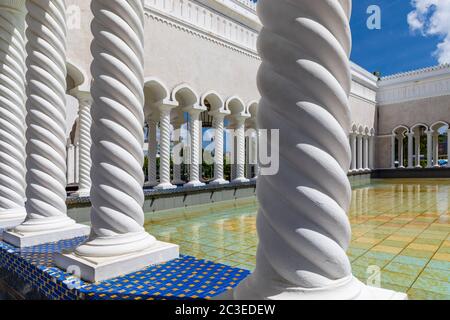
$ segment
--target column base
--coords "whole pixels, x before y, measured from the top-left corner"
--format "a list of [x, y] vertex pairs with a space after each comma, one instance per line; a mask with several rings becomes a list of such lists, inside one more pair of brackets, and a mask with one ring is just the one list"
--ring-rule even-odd
[[63, 253], [54, 255], [55, 264], [61, 269], [71, 271], [74, 267], [78, 267], [80, 271], [79, 275], [82, 280], [93, 283], [111, 279], [141, 270], [149, 266], [167, 262], [179, 258], [179, 247], [178, 245], [157, 241], [152, 247], [146, 250], [136, 253], [119, 256], [104, 258], [82, 257], [72, 253], [68, 254]]
[[176, 186], [180, 185], [184, 185], [186, 182], [187, 181], [179, 180], [175, 180], [171, 182], [173, 183], [172, 184]]
[[208, 184], [211, 185], [225, 185], [230, 183], [230, 182], [224, 179], [217, 179], [212, 181]]
[[268, 281], [264, 283], [255, 283], [255, 279], [250, 276], [239, 285], [234, 291], [226, 293], [217, 298], [221, 300], [229, 299], [240, 300], [408, 300], [407, 294], [385, 289], [372, 287], [365, 285], [353, 276], [345, 279], [335, 281], [334, 284], [326, 288], [314, 289], [297, 288], [293, 287], [292, 288], [286, 287], [279, 283]]
[[76, 224], [69, 227], [55, 230], [47, 231], [34, 232], [20, 233], [14, 230], [7, 231], [3, 233], [3, 241], [4, 241], [16, 247], [21, 248], [25, 248], [40, 245], [42, 244], [58, 242], [58, 241], [71, 239], [81, 237], [87, 237], [90, 233], [90, 227], [85, 225]]
[[184, 187], [189, 188], [205, 186], [205, 183], [203, 183], [197, 180], [198, 181], [191, 181], [185, 184]]
[[22, 218], [18, 219], [4, 219], [6, 220], [0, 219], [0, 229], [7, 230], [15, 227], [23, 223], [25, 218]]
[[25, 208], [18, 208], [20, 209], [16, 209], [0, 211], [0, 229], [4, 229], [5, 230], [16, 227], [17, 226], [24, 222], [26, 218], [26, 213]]
[[246, 183], [250, 181], [249, 179], [241, 177], [242, 178], [237, 178], [233, 180], [232, 179], [232, 183]]
[[144, 187], [155, 187], [160, 183], [156, 181], [152, 181], [154, 182], [146, 182], [144, 185]]
[[154, 187], [154, 189], [159, 190], [167, 190], [176, 189], [177, 187], [177, 186], [170, 183], [162, 183]]

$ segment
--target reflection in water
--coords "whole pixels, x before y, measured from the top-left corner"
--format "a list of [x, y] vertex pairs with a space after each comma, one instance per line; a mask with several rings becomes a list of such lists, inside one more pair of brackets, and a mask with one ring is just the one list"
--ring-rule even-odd
[[[408, 180], [375, 180], [368, 187], [353, 189], [353, 197], [349, 214], [353, 235], [348, 254], [351, 260], [354, 274], [363, 281], [367, 281], [367, 269], [373, 267], [379, 267], [382, 271], [382, 286], [400, 291], [408, 292], [412, 298], [450, 298], [450, 266], [449, 211], [450, 179], [412, 179]], [[161, 240], [180, 244], [181, 253], [251, 270], [254, 268], [257, 242], [256, 227], [256, 219], [257, 205], [253, 199], [232, 203], [224, 203], [185, 209], [179, 218], [149, 223], [147, 229]]]

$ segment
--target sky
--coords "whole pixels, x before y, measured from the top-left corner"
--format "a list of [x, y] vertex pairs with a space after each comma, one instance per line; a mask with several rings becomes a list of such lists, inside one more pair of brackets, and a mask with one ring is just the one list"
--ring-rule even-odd
[[[351, 23], [353, 39], [352, 61], [360, 65], [371, 72], [379, 71], [383, 76], [450, 62], [450, 0], [353, 0], [353, 10]], [[367, 25], [368, 18], [375, 17], [376, 11], [366, 12], [371, 5], [379, 6], [381, 19], [377, 20], [370, 19], [371, 25], [376, 26], [376, 22], [380, 20], [380, 29], [369, 29]]]

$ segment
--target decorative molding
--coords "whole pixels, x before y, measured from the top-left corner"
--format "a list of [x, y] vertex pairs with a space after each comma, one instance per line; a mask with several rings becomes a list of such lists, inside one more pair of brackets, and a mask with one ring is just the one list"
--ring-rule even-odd
[[184, 31], [232, 49], [250, 56], [257, 57], [256, 48], [256, 43], [258, 35], [258, 31], [247, 27], [225, 16], [221, 13], [203, 6], [191, 0], [173, 0], [169, 1], [159, 0], [146, 0], [145, 5], [146, 15]]
[[231, 43], [224, 39], [217, 37], [210, 36], [206, 33], [200, 30], [196, 31], [186, 24], [186, 23], [174, 21], [171, 17], [165, 17], [156, 12], [157, 11], [152, 12], [146, 11], [145, 16], [153, 19], [160, 22], [165, 23], [169, 26], [180, 30], [188, 33], [192, 35], [211, 42], [218, 45], [239, 53], [247, 56], [257, 60], [261, 60], [257, 53], [235, 45]]
[[413, 80], [411, 79], [406, 79], [415, 76], [421, 76], [432, 73], [432, 72], [444, 70], [445, 71], [450, 71], [450, 64], [442, 64], [444, 65], [430, 66], [432, 67], [423, 68], [406, 72], [400, 73], [395, 74], [387, 76], [381, 78], [381, 81], [385, 82], [389, 80], [400, 79], [402, 78], [406, 80]]
[[429, 98], [450, 95], [450, 68], [445, 75], [433, 78], [429, 78], [425, 80], [407, 81], [393, 85], [380, 85], [380, 89], [377, 96], [378, 104], [380, 105], [387, 105]]

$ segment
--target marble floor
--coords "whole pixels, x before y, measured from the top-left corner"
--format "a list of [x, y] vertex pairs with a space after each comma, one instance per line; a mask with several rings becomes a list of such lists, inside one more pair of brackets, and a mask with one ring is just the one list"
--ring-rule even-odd
[[[353, 274], [366, 283], [408, 293], [411, 299], [450, 299], [450, 179], [409, 179], [407, 180], [375, 180], [369, 185], [354, 190], [350, 216], [353, 232], [352, 242], [348, 252], [353, 268]], [[147, 229], [161, 240], [177, 243], [181, 248], [181, 253], [249, 270], [254, 268], [257, 242], [256, 221], [257, 204], [255, 199], [247, 199], [238, 201], [176, 210], [148, 215]]]

